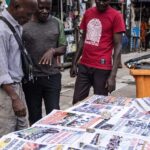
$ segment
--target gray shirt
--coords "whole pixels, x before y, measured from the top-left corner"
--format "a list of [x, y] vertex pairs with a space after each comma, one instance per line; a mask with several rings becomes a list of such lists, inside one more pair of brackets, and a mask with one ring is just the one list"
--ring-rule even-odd
[[23, 38], [25, 46], [33, 61], [34, 69], [34, 75], [37, 76], [45, 76], [59, 73], [59, 71], [57, 63], [57, 57], [54, 57], [52, 61], [52, 66], [48, 65], [43, 65], [39, 64], [39, 62], [43, 55], [47, 50], [51, 48], [55, 48], [66, 45], [66, 38], [65, 38], [63, 25], [60, 20], [54, 17], [50, 16], [47, 22], [43, 23], [39, 22], [35, 22], [31, 21], [24, 25]]
[[[12, 32], [6, 24], [1, 20], [0, 21], [0, 85], [5, 84], [9, 84], [15, 82], [20, 82], [23, 76], [22, 66], [21, 59], [21, 52], [20, 52], [18, 44]], [[5, 10], [2, 12], [2, 16], [4, 16], [13, 26], [16, 30], [19, 35], [21, 36], [22, 32], [22, 28], [18, 23], [11, 15], [7, 10]]]

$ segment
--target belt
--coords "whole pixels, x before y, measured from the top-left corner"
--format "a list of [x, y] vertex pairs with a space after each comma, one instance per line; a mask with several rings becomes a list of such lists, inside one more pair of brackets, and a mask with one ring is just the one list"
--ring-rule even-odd
[[21, 84], [21, 82], [13, 82], [12, 84], [14, 85]]
[[34, 76], [34, 78], [35, 80], [44, 78], [48, 79], [53, 76], [58, 75], [61, 73], [57, 73], [55, 74], [48, 75], [42, 76]]
[[34, 76], [34, 78], [35, 80], [44, 78], [49, 79], [51, 77], [49, 76]]

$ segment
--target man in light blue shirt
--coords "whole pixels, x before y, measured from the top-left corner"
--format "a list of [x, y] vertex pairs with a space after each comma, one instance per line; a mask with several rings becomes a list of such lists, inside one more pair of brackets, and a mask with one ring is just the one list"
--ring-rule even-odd
[[[26, 105], [24, 100], [24, 96], [21, 85], [21, 82], [23, 75], [21, 60], [21, 50], [20, 50], [17, 42], [12, 32], [9, 28], [6, 23], [1, 20], [0, 21], [0, 74], [0, 136], [2, 136], [10, 132], [26, 128], [27, 127], [26, 112]], [[21, 26], [29, 20], [36, 9], [37, 7], [37, 1], [35, 0], [11, 0], [8, 9], [2, 12], [2, 16], [6, 18], [12, 25], [15, 29], [20, 37], [22, 36], [22, 28]]]

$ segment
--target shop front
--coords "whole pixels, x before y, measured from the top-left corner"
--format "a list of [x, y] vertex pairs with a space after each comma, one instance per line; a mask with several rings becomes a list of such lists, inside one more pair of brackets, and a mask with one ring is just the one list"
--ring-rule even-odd
[[149, 47], [150, 49], [150, 43], [149, 45], [150, 37], [150, 1], [148, 0], [132, 0], [131, 3], [131, 51], [146, 51]]

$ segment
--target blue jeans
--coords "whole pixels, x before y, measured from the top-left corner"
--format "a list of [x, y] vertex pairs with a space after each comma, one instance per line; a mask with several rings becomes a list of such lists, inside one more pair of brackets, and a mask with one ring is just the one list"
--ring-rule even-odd
[[61, 74], [54, 74], [56, 75], [52, 75], [40, 77], [36, 77], [34, 81], [34, 84], [33, 82], [29, 82], [25, 84], [23, 84], [23, 88], [25, 95], [27, 105], [29, 113], [29, 118], [30, 124], [32, 124], [42, 118], [42, 100], [44, 100], [46, 112], [46, 114], [50, 113], [53, 109], [60, 109], [59, 104], [60, 95], [61, 87]]

